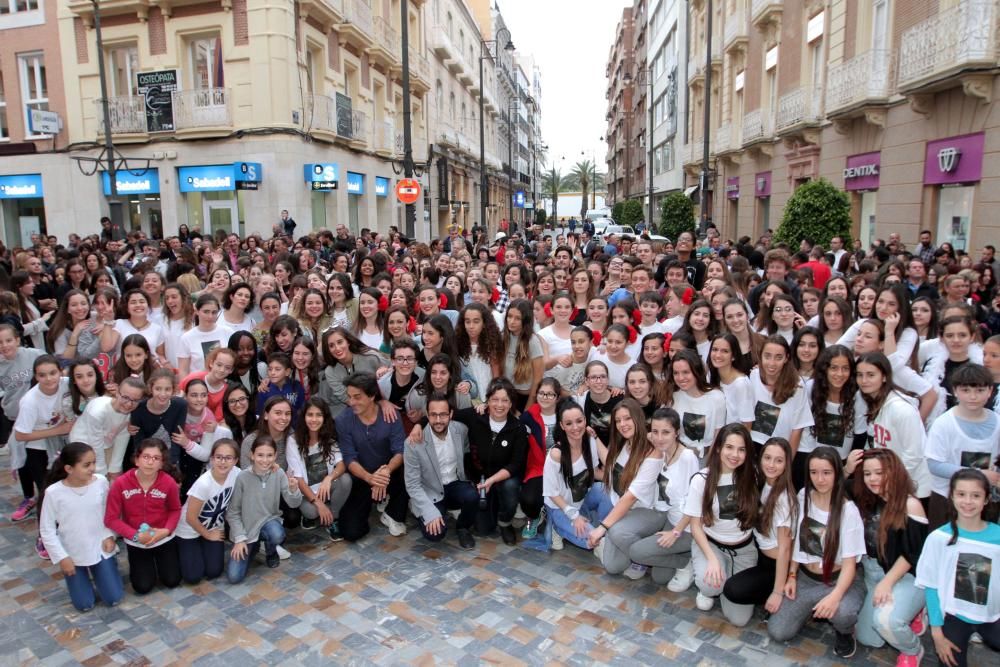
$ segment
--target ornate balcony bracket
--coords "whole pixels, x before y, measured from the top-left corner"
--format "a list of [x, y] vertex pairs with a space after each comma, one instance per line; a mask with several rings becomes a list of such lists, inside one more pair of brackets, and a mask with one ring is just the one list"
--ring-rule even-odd
[[232, 9], [232, 0], [221, 0], [221, 5], [224, 11], [229, 13]]
[[854, 118], [836, 118], [831, 120], [835, 130], [838, 134], [845, 135], [849, 134], [853, 123]]
[[924, 116], [929, 117], [934, 106], [934, 94], [923, 94], [913, 93], [915, 94], [906, 95], [911, 107], [914, 112]]
[[991, 73], [987, 74], [968, 74], [961, 77], [963, 92], [968, 96], [980, 99], [982, 104], [986, 104], [992, 101], [993, 95], [993, 83], [994, 75]]
[[763, 142], [761, 143], [756, 143], [749, 147], [749, 150], [760, 152], [761, 155], [769, 158], [773, 158], [775, 153], [775, 144], [768, 142]]
[[720, 155], [716, 157], [720, 161], [724, 161], [728, 162], [734, 166], [742, 165], [743, 159], [743, 152], [730, 152]]
[[151, 0], [151, 5], [159, 7], [164, 18], [167, 19], [171, 18], [172, 14], [172, 4], [167, 0]]
[[884, 129], [887, 125], [887, 108], [883, 107], [876, 107], [872, 108], [868, 108], [864, 110], [864, 118], [866, 123], [879, 127]]
[[814, 127], [802, 128], [783, 137], [783, 143], [789, 149], [796, 150], [804, 146], [814, 146], [819, 145], [822, 133], [821, 128]]

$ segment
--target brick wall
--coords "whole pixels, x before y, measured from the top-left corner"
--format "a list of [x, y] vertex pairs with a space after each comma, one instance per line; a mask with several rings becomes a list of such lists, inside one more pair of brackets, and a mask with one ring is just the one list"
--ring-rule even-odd
[[74, 17], [73, 22], [77, 63], [81, 64], [88, 63], [89, 59], [87, 36], [87, 30], [80, 17]]
[[149, 10], [147, 27], [150, 50], [151, 55], [162, 55], [167, 52], [166, 43], [166, 35], [164, 19], [162, 11], [159, 7], [153, 7]]
[[232, 11], [233, 19], [234, 41], [235, 45], [247, 45], [249, 42], [247, 8], [247, 0], [232, 0]]
[[938, 12], [939, 0], [909, 0], [905, 2], [898, 2], [892, 3], [893, 12], [892, 43], [898, 45], [902, 34], [908, 29], [934, 15]]

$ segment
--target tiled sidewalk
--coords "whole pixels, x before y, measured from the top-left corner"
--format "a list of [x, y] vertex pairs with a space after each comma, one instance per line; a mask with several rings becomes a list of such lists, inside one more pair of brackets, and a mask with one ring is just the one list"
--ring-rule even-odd
[[[728, 625], [718, 609], [706, 614], [694, 608], [694, 590], [678, 595], [651, 583], [649, 577], [637, 582], [604, 574], [594, 557], [567, 544], [565, 551], [546, 554], [481, 538], [473, 552], [460, 551], [451, 534], [443, 546], [422, 541], [411, 517], [409, 535], [393, 539], [375, 520], [371, 535], [358, 544], [330, 543], [324, 531], [294, 531], [286, 545], [294, 555], [274, 571], [257, 562], [244, 584], [233, 586], [222, 580], [137, 597], [127, 585], [123, 604], [113, 609], [101, 606], [83, 615], [73, 610], [57, 567], [38, 560], [32, 548], [36, 527], [34, 518], [14, 526], [8, 519], [17, 490], [5, 470], [0, 492], [0, 664], [61, 665], [166, 664], [234, 666], [322, 664], [593, 664], [764, 665], [808, 664], [815, 667], [835, 664], [832, 629], [814, 623], [790, 646], [771, 643], [759, 618], [742, 630]], [[893, 665], [894, 650], [868, 651], [860, 647], [851, 664]], [[988, 652], [977, 646], [969, 658], [986, 660]], [[123, 549], [118, 562], [123, 574], [127, 565]], [[934, 652], [928, 635], [928, 665]]]

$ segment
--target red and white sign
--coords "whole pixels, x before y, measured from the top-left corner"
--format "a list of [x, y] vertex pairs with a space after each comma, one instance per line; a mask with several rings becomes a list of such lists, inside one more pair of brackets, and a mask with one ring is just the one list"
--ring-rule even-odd
[[399, 201], [404, 204], [413, 204], [419, 199], [421, 192], [421, 185], [417, 180], [407, 178], [399, 181], [396, 187], [396, 194]]

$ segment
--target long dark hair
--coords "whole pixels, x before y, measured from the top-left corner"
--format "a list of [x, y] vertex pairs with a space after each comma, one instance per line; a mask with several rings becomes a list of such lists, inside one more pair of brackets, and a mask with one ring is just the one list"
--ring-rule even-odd
[[[853, 476], [852, 496], [865, 522], [873, 521], [878, 515], [878, 525], [876, 534], [877, 552], [880, 558], [885, 558], [885, 549], [890, 532], [905, 528], [907, 517], [907, 501], [914, 491], [914, 484], [901, 460], [892, 450], [885, 448], [873, 448], [865, 451], [859, 466], [860, 470]], [[882, 467], [881, 492], [878, 496], [871, 491], [864, 482], [863, 469], [864, 463], [871, 460], [877, 460]], [[885, 505], [879, 513], [879, 504], [884, 500]]]
[[440, 353], [448, 356], [451, 360], [453, 364], [453, 374], [457, 376], [461, 375], [461, 369], [459, 365], [459, 360], [457, 342], [454, 327], [448, 317], [440, 313], [425, 321], [422, 326], [425, 327], [429, 326], [439, 333], [442, 339]]
[[[234, 439], [240, 442], [249, 434], [255, 430], [257, 425], [257, 417], [254, 403], [254, 396], [242, 383], [243, 382], [229, 382], [223, 396], [222, 407], [223, 421], [233, 434]], [[247, 396], [248, 408], [244, 418], [244, 423], [240, 424], [239, 418], [232, 413], [229, 403], [233, 391], [243, 391]]]
[[756, 529], [764, 536], [771, 536], [772, 523], [777, 506], [783, 496], [787, 499], [790, 515], [790, 525], [795, 525], [798, 506], [795, 489], [792, 477], [792, 463], [794, 456], [790, 444], [786, 438], [774, 437], [766, 441], [761, 449], [761, 457], [756, 463], [758, 477], [762, 486], [767, 482], [761, 463], [764, 451], [772, 445], [780, 448], [785, 458], [785, 470], [773, 485], [767, 499], [761, 506], [757, 519]]
[[[573, 398], [565, 398], [558, 403], [557, 410], [556, 422], [553, 434], [554, 447], [560, 451], [560, 469], [565, 482], [569, 485], [573, 476], [573, 464], [570, 444], [567, 435], [560, 424], [565, 413], [575, 410], [585, 416], [583, 409]], [[581, 449], [586, 468], [592, 480], [595, 467], [590, 446], [588, 442], [589, 436], [585, 434], [583, 440]]]
[[[834, 473], [834, 482], [830, 499], [830, 506], [823, 543], [822, 573], [824, 583], [829, 586], [840, 544], [840, 531], [844, 504], [848, 501], [843, 475], [843, 466], [838, 452], [833, 447], [820, 446], [809, 453], [807, 461], [807, 472], [813, 460], [824, 460], [832, 466]], [[811, 476], [807, 473], [803, 494], [803, 512], [799, 529], [800, 539], [809, 530], [808, 523], [811, 500], [811, 493], [815, 490], [812, 484]]]
[[455, 389], [461, 378], [455, 374], [454, 370], [455, 362], [447, 355], [440, 353], [433, 356], [427, 364], [427, 369], [423, 377], [415, 386], [417, 394], [428, 397], [437, 391], [431, 383], [431, 369], [436, 365], [444, 365], [449, 371], [449, 379], [447, 388], [443, 391], [449, 398], [450, 402], [454, 403]]
[[315, 408], [321, 411], [323, 418], [323, 423], [318, 433], [318, 443], [323, 461], [327, 463], [332, 457], [333, 451], [336, 446], [337, 436], [334, 420], [325, 401], [317, 396], [312, 396], [304, 405], [298, 424], [295, 428], [295, 441], [304, 462], [307, 457], [309, 448], [310, 432], [306, 424], [305, 415], [310, 408]]
[[979, 483], [981, 485], [987, 500], [989, 500], [990, 494], [990, 483], [987, 477], [979, 469], [973, 468], [962, 468], [952, 476], [949, 485], [947, 516], [947, 520], [950, 526], [952, 532], [952, 536], [948, 543], [949, 546], [954, 545], [957, 541], [959, 534], [959, 529], [957, 523], [958, 515], [954, 505], [954, 495], [958, 482], [963, 481], [971, 481]]
[[677, 362], [681, 361], [686, 362], [694, 378], [697, 390], [704, 394], [714, 388], [709, 381], [705, 366], [699, 353], [688, 349], [683, 349], [676, 352], [670, 363], [663, 392], [663, 403], [672, 404], [674, 392], [678, 391], [673, 375]]
[[[636, 476], [644, 459], [648, 458], [655, 450], [648, 438], [648, 432], [645, 416], [640, 405], [634, 399], [625, 397], [611, 410], [610, 437], [610, 442], [605, 463], [606, 476], [611, 488], [627, 489]], [[620, 433], [615, 420], [615, 414], [624, 409], [628, 412], [634, 423], [635, 434], [628, 442]], [[621, 481], [612, 480], [615, 463], [621, 452], [626, 448], [628, 444], [629, 459], [624, 468]]]
[[259, 347], [256, 338], [248, 331], [241, 330], [233, 333], [227, 342], [227, 347], [235, 353], [237, 360], [229, 377], [229, 381], [242, 384], [242, 380], [238, 370], [239, 348], [240, 343], [244, 338], [248, 338], [253, 343], [254, 356], [251, 362], [248, 370], [250, 387], [247, 391], [252, 400], [255, 396], [261, 379], [258, 367], [258, 360], [260, 353]]
[[[793, 363], [791, 349], [785, 338], [778, 333], [767, 337], [761, 348], [761, 359], [766, 345], [774, 345], [782, 348], [786, 357], [786, 361], [774, 382], [771, 388], [772, 397], [777, 405], [782, 405], [792, 397], [801, 385], [801, 381]], [[760, 377], [763, 384], [768, 385], [761, 369]]]
[[[535, 335], [534, 330], [534, 318], [533, 309], [530, 302], [525, 299], [516, 299], [510, 303], [504, 315], [504, 330], [501, 334], [501, 341], [502, 347], [501, 358], [505, 359], [509, 356], [512, 346], [514, 350], [514, 369], [513, 378], [515, 382], [523, 384], [530, 382], [533, 378], [533, 367], [530, 352], [530, 342]], [[512, 310], [516, 310], [521, 315], [521, 334], [515, 337], [511, 334], [507, 325], [507, 316]]]
[[79, 463], [88, 452], [93, 452], [94, 450], [90, 445], [82, 442], [70, 442], [63, 446], [63, 447], [50, 468], [45, 481], [46, 488], [67, 478], [67, 474], [65, 470], [65, 466], [73, 467]]
[[152, 373], [155, 368], [153, 364], [153, 357], [147, 341], [143, 335], [139, 334], [131, 334], [122, 339], [121, 349], [121, 353], [112, 370], [111, 377], [115, 383], [121, 383], [125, 378], [133, 375], [133, 372], [126, 362], [124, 352], [126, 347], [131, 346], [138, 347], [144, 351], [146, 356], [141, 372], [143, 382], [149, 380]]
[[503, 358], [504, 347], [498, 327], [491, 311], [481, 304], [477, 303], [469, 303], [460, 311], [456, 333], [456, 341], [458, 356], [463, 359], [468, 360], [471, 355], [471, 340], [465, 328], [465, 315], [472, 310], [480, 315], [483, 324], [483, 328], [477, 344], [477, 354], [488, 363], [495, 364], [502, 362]]
[[831, 417], [826, 410], [826, 405], [830, 392], [830, 386], [827, 375], [833, 360], [839, 358], [847, 358], [849, 366], [849, 377], [840, 392], [840, 418], [837, 427], [837, 434], [840, 441], [847, 437], [849, 431], [853, 432], [855, 406], [854, 403], [858, 388], [856, 380], [856, 367], [854, 358], [850, 351], [843, 345], [836, 344], [824, 349], [815, 362], [810, 397], [811, 407], [815, 424], [809, 428], [814, 439], [821, 433], [829, 433]]
[[95, 391], [97, 396], [104, 396], [107, 392], [105, 381], [102, 373], [93, 360], [77, 357], [72, 361], [67, 370], [67, 375], [69, 379], [71, 402], [71, 408], [74, 414], [78, 416], [82, 414], [83, 410], [80, 403], [86, 399], [81, 393], [74, 380], [74, 372], [77, 367], [82, 366], [88, 366], [94, 371], [96, 378]]
[[733, 423], [725, 426], [719, 430], [709, 452], [706, 464], [707, 472], [702, 501], [702, 525], [710, 527], [715, 521], [713, 503], [722, 473], [721, 453], [726, 439], [731, 435], [738, 437], [743, 440], [746, 453], [744, 463], [733, 472], [733, 483], [736, 488], [738, 509], [736, 514], [741, 530], [749, 530], [754, 527], [759, 507], [759, 493], [753, 460], [753, 442], [749, 431], [740, 423]]
[[336, 334], [342, 336], [348, 344], [348, 349], [352, 355], [362, 355], [374, 351], [352, 333], [345, 326], [337, 326], [325, 331], [322, 336], [322, 347], [321, 352], [324, 365], [329, 366], [336, 367], [340, 362], [332, 356], [329, 350], [329, 340], [332, 335]]

